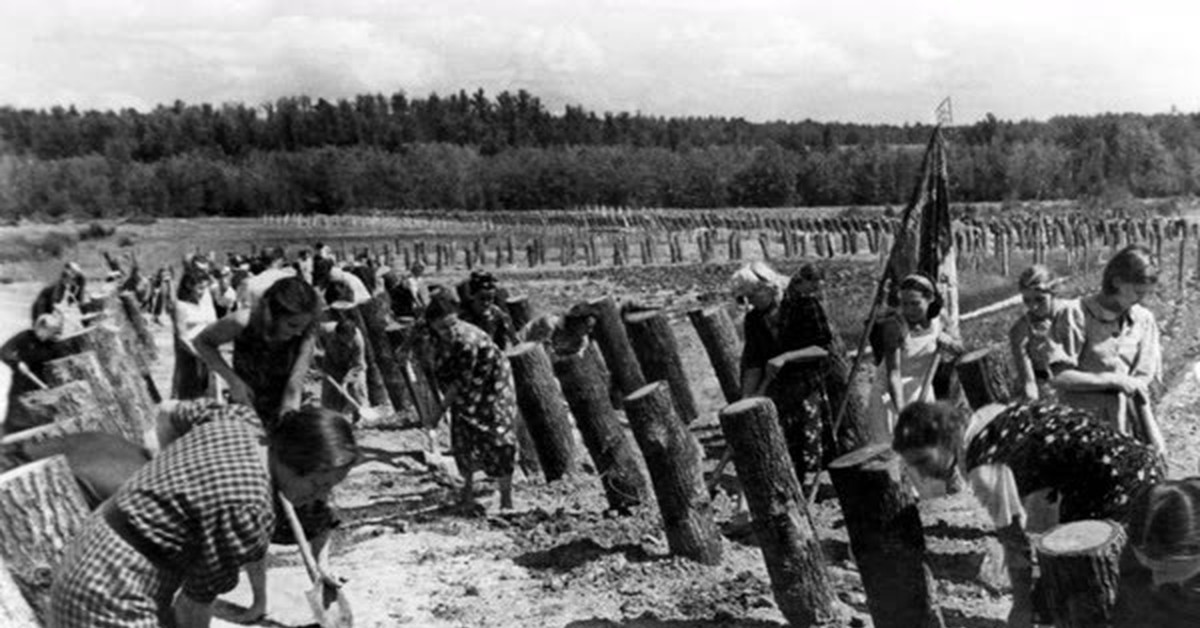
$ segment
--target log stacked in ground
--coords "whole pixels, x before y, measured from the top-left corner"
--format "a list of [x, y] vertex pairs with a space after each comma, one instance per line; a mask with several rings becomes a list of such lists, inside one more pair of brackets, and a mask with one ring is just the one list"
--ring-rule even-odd
[[612, 385], [620, 394], [619, 398], [632, 393], [645, 385], [646, 381], [615, 302], [611, 296], [589, 301], [596, 320], [592, 333], [603, 355], [604, 361], [613, 378]]
[[541, 468], [547, 481], [554, 481], [574, 472], [576, 467], [572, 427], [565, 399], [554, 376], [554, 370], [549, 356], [541, 343], [525, 342], [508, 351], [517, 390], [517, 397], [521, 415], [532, 438]]
[[1085, 520], [1060, 525], [1038, 539], [1036, 545], [1041, 581], [1046, 594], [1045, 598], [1055, 625], [1060, 628], [1107, 627], [1112, 624], [1120, 582], [1119, 560], [1126, 541], [1124, 527], [1111, 521]]
[[562, 391], [599, 475], [611, 509], [623, 512], [643, 503], [648, 489], [637, 461], [638, 455], [629, 437], [619, 423], [611, 402], [608, 386], [594, 352], [585, 351], [579, 354], [555, 357], [554, 370], [561, 385]]
[[726, 401], [731, 403], [739, 399], [741, 395], [740, 368], [741, 347], [732, 319], [724, 307], [712, 307], [704, 309], [696, 309], [688, 312], [689, 317], [705, 349], [716, 375]]
[[932, 578], [927, 561], [925, 540], [915, 497], [909, 487], [901, 483], [901, 460], [888, 444], [875, 444], [850, 452], [829, 464], [829, 472], [839, 499], [850, 540], [850, 546], [859, 569], [874, 625], [880, 628], [920, 628], [945, 626], [942, 617], [933, 599]]
[[624, 318], [628, 334], [644, 376], [651, 381], [663, 380], [668, 384], [678, 417], [686, 424], [690, 424], [698, 415], [697, 403], [684, 369], [677, 342], [665, 314], [661, 309], [628, 313]]
[[773, 404], [765, 397], [750, 397], [727, 406], [720, 413], [720, 419], [751, 512], [753, 529], [762, 551], [778, 607], [793, 626], [804, 626], [835, 621], [843, 614], [826, 571], [826, 562], [797, 480], [789, 460], [786, 447]]
[[703, 479], [702, 452], [694, 437], [676, 415], [669, 390], [664, 382], [658, 381], [646, 386], [625, 398], [624, 404], [631, 427], [644, 457], [655, 491], [671, 553], [710, 565], [720, 564], [722, 555], [721, 533], [713, 518], [713, 507]]
[[0, 559], [7, 565], [17, 585], [40, 619], [44, 621], [49, 609], [49, 590], [54, 569], [62, 559], [71, 539], [81, 531], [88, 512], [84, 498], [64, 456], [56, 456], [21, 466], [0, 476]]

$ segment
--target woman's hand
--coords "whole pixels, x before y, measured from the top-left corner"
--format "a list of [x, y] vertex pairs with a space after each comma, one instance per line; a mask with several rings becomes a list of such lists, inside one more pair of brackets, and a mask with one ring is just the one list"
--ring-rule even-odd
[[953, 358], [960, 357], [964, 352], [964, 348], [962, 342], [957, 337], [942, 331], [937, 338], [937, 349], [947, 356]]
[[1121, 392], [1132, 397], [1139, 395], [1149, 399], [1147, 384], [1143, 379], [1127, 375], [1116, 373], [1110, 374], [1111, 387], [1116, 389]]

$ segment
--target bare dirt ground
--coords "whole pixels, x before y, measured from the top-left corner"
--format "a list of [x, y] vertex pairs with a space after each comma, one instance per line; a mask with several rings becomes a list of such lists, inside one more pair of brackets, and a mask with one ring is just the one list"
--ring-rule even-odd
[[[333, 494], [343, 522], [332, 544], [330, 571], [348, 579], [345, 589], [360, 626], [500, 626], [690, 628], [725, 626], [786, 626], [774, 600], [760, 550], [725, 492], [717, 495], [716, 514], [725, 536], [723, 564], [711, 568], [669, 556], [654, 503], [626, 517], [609, 513], [596, 475], [588, 473], [548, 485], [540, 477], [517, 480], [515, 512], [499, 513], [491, 481], [480, 484], [480, 497], [489, 508], [486, 517], [466, 517], [448, 508], [458, 484], [454, 470], [429, 468], [417, 453], [422, 443], [416, 431], [384, 428], [360, 430], [365, 460]], [[716, 432], [716, 412], [725, 404], [706, 356], [683, 312], [687, 307], [723, 300], [721, 285], [732, 267], [718, 265], [674, 270], [660, 268], [570, 272], [513, 271], [499, 273], [501, 280], [530, 296], [542, 311], [559, 310], [579, 300], [610, 294], [668, 307], [702, 413], [693, 428], [704, 443]], [[1009, 606], [996, 540], [972, 497], [955, 497], [922, 503], [937, 599], [951, 628], [1000, 628]], [[1152, 302], [1172, 351], [1158, 413], [1169, 443], [1172, 476], [1196, 473], [1198, 430], [1194, 416], [1200, 390], [1190, 368], [1200, 346], [1200, 307], [1195, 296], [1171, 297]], [[851, 612], [840, 626], [871, 626], [862, 588], [847, 548], [846, 532], [832, 490], [826, 487], [812, 512], [835, 588]], [[264, 626], [309, 626], [313, 620], [304, 597], [308, 582], [294, 547], [272, 547], [269, 563], [269, 611]], [[0, 328], [10, 335], [28, 323], [27, 311], [38, 284], [0, 284]], [[169, 326], [152, 324], [161, 355], [155, 374], [161, 389], [167, 391], [172, 364]], [[220, 615], [250, 600], [245, 580], [223, 599]], [[732, 490], [735, 477], [731, 470], [721, 484]], [[844, 306], [836, 291], [830, 300], [832, 308]], [[1007, 313], [993, 326], [1004, 327], [1014, 314]], [[0, 385], [6, 385], [7, 369], [0, 368]], [[218, 618], [216, 626], [236, 625]]]

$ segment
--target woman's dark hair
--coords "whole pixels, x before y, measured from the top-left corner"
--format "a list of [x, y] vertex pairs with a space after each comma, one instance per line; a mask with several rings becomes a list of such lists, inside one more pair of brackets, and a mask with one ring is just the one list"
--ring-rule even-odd
[[941, 311], [943, 304], [943, 300], [934, 282], [927, 277], [921, 274], [912, 274], [904, 278], [899, 285], [898, 292], [907, 291], [915, 291], [920, 293], [931, 301], [926, 313], [926, 318], [931, 320], [937, 317]]
[[1108, 262], [1105, 267], [1102, 278], [1102, 293], [1110, 295], [1116, 293], [1115, 281], [1119, 280], [1126, 283], [1142, 284], [1149, 283], [1158, 283], [1158, 269], [1155, 264], [1152, 252], [1146, 246], [1134, 244], [1126, 247], [1114, 255]]
[[1174, 557], [1193, 556], [1200, 554], [1200, 477], [1190, 477], [1185, 479], [1165, 481], [1145, 489], [1135, 497], [1130, 507], [1127, 524], [1129, 543], [1149, 558], [1158, 559]]
[[299, 277], [286, 277], [278, 280], [265, 291], [261, 299], [259, 307], [269, 312], [273, 320], [288, 316], [307, 314], [312, 316], [314, 325], [319, 317], [321, 305], [317, 294], [313, 287]]
[[424, 315], [427, 322], [432, 322], [451, 314], [458, 314], [460, 309], [460, 305], [453, 291], [443, 287], [437, 287], [430, 291], [429, 302], [425, 309]]
[[333, 261], [322, 256], [314, 257], [312, 275], [313, 286], [322, 287], [329, 281], [333, 266]]
[[193, 294], [194, 289], [202, 282], [208, 280], [208, 275], [200, 272], [194, 269], [188, 269], [182, 275], [177, 289], [176, 296], [178, 300], [185, 301], [191, 303], [197, 303]]
[[936, 446], [955, 449], [964, 435], [964, 417], [961, 411], [953, 405], [943, 402], [934, 402], [914, 401], [903, 408], [895, 425], [892, 448], [897, 451]]
[[358, 462], [359, 452], [350, 421], [342, 414], [316, 406], [309, 405], [283, 415], [278, 425], [268, 436], [269, 447], [280, 462], [301, 476], [330, 469], [346, 467]]

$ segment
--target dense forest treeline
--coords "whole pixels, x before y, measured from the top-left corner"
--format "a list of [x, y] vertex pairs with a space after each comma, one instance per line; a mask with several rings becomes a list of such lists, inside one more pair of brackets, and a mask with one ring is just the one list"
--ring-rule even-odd
[[[538, 209], [590, 205], [689, 207], [898, 204], [907, 197], [930, 125], [867, 125], [810, 121], [754, 123], [735, 118], [666, 118], [623, 113], [598, 115], [573, 105], [556, 115], [526, 91], [488, 96], [479, 91], [413, 100], [403, 95], [361, 95], [351, 100], [285, 98], [261, 107], [172, 104], [149, 111], [78, 111], [71, 107], [34, 110], [0, 107], [0, 216], [243, 215], [289, 212], [339, 212], [354, 208]], [[961, 201], [1031, 200], [1120, 194], [1144, 197], [1195, 194], [1200, 187], [1200, 115], [1193, 114], [1062, 116], [1045, 121], [1005, 122], [992, 117], [948, 130], [953, 199]]]

